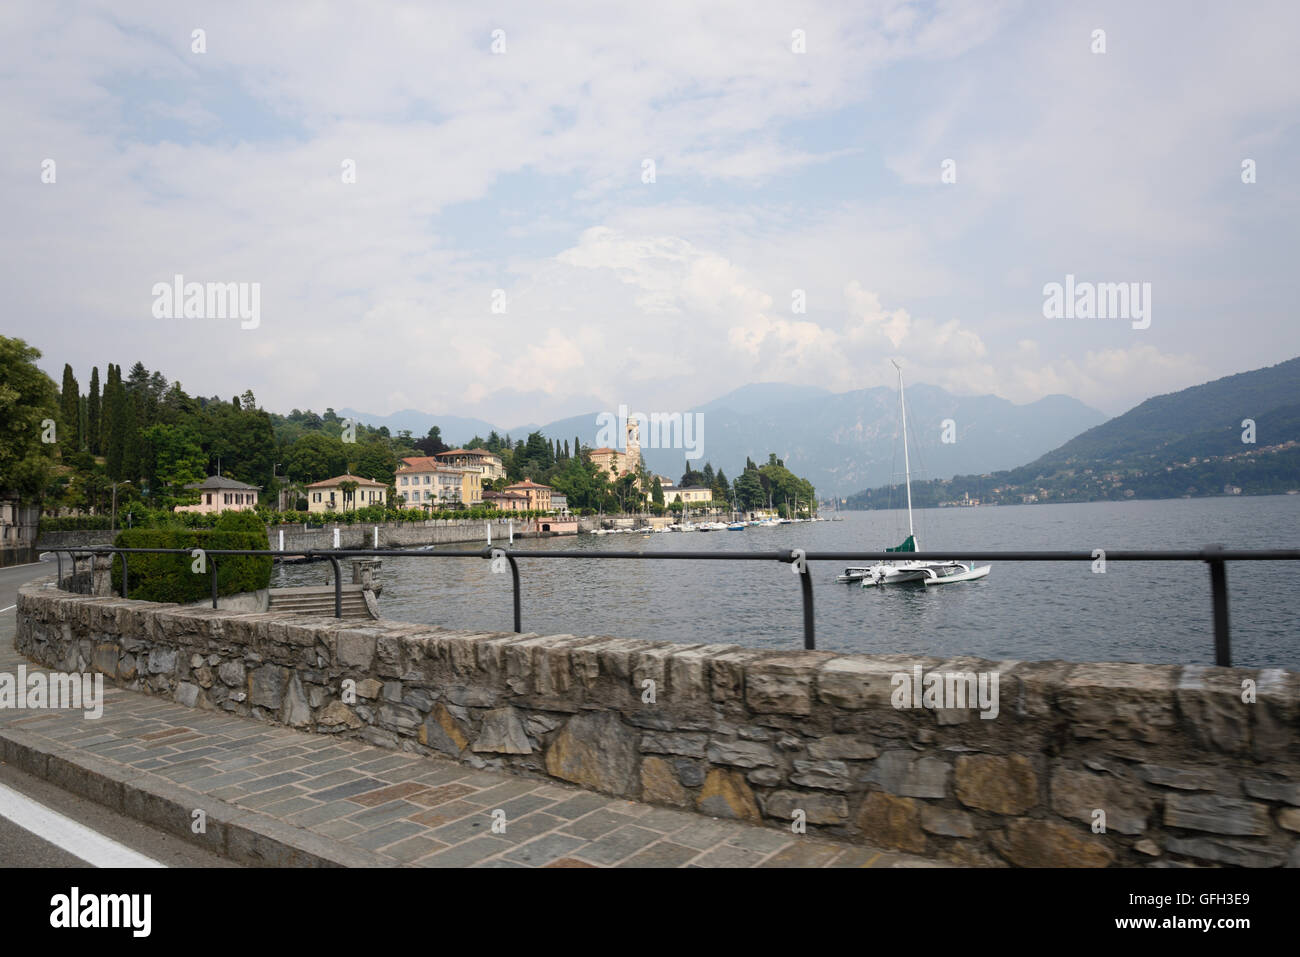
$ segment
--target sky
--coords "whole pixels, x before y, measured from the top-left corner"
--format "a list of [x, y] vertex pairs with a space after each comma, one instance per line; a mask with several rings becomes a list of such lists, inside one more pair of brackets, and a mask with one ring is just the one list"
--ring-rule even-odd
[[[6, 300], [0, 333], [27, 339], [56, 383], [68, 361], [85, 390], [92, 365], [145, 363], [196, 394], [234, 396], [250, 388], [266, 409], [353, 407], [381, 415], [404, 409], [483, 418], [506, 427], [604, 409], [685, 410], [750, 382], [790, 382], [844, 391], [892, 383], [895, 357], [913, 381], [1023, 402], [1062, 392], [1115, 415], [1148, 397], [1300, 355], [1300, 324], [1295, 323], [1300, 75], [1293, 58], [1300, 6], [1291, 2], [851, 2], [461, 3], [167, 3], [4, 3], [0, 8], [0, 277]], [[1077, 281], [1149, 287], [1150, 320], [1044, 316], [1045, 285]], [[159, 288], [175, 278], [258, 290], [256, 322], [161, 306]]]

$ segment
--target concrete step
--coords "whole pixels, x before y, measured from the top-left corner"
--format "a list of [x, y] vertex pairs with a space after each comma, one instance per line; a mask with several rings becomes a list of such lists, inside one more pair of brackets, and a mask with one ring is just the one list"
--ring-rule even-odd
[[[282, 589], [272, 589], [269, 598], [269, 610], [277, 613], [326, 617], [335, 617], [335, 594], [333, 586], [301, 586]], [[372, 615], [359, 585], [344, 585], [341, 594], [341, 607], [342, 617], [350, 619], [371, 619]]]

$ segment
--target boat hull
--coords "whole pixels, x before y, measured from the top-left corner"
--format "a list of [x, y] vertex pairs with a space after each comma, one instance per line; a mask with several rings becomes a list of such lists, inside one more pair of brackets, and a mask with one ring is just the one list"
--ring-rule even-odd
[[976, 580], [987, 576], [991, 570], [991, 565], [977, 566], [972, 565], [966, 567], [965, 571], [925, 579], [926, 586]]
[[991, 566], [976, 567], [972, 564], [951, 561], [926, 563], [914, 562], [895, 564], [882, 563], [869, 569], [866, 576], [861, 579], [861, 586], [865, 588], [894, 584], [921, 583], [925, 585], [942, 584], [973, 580], [984, 577], [989, 573]]

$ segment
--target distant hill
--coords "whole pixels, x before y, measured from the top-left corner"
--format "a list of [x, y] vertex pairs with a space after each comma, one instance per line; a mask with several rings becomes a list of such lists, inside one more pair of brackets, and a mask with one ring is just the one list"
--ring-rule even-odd
[[1039, 469], [1067, 467], [1077, 463], [1104, 464], [1160, 462], [1241, 450], [1242, 420], [1252, 417], [1264, 433], [1257, 436], [1257, 444], [1272, 445], [1278, 439], [1296, 439], [1296, 407], [1300, 400], [1300, 357], [1273, 366], [1229, 376], [1177, 392], [1150, 398], [1128, 412], [1087, 431], [1030, 464]]
[[[985, 475], [956, 475], [949, 481], [913, 483], [914, 502], [928, 506], [969, 496], [985, 502], [1069, 501], [1196, 496], [1227, 494], [1277, 494], [1300, 486], [1300, 357], [1273, 366], [1229, 376], [1177, 392], [1150, 398], [1128, 412], [1088, 430], [1025, 465]], [[891, 491], [887, 485], [851, 495], [846, 507], [888, 507]], [[1255, 422], [1254, 443], [1243, 442], [1244, 419]]]
[[[820, 495], [844, 494], [871, 484], [888, 482], [902, 470], [897, 391], [887, 386], [835, 394], [823, 388], [776, 383], [746, 385], [688, 411], [703, 415], [702, 456], [690, 464], [699, 469], [706, 461], [733, 477], [742, 471], [747, 458], [765, 462], [770, 451], [776, 453], [793, 472], [811, 481]], [[963, 472], [985, 472], [1012, 467], [1028, 455], [1041, 454], [1104, 420], [1104, 414], [1068, 396], [1054, 395], [1021, 406], [995, 396], [958, 396], [934, 386], [915, 384], [907, 392], [909, 431], [920, 440], [912, 447], [914, 474], [949, 476]], [[431, 415], [409, 410], [382, 417], [346, 409], [339, 412], [371, 426], [387, 425], [393, 433], [405, 427], [420, 438], [436, 423], [448, 444], [463, 444], [475, 435], [486, 437], [491, 430], [521, 440], [534, 428], [550, 439], [598, 445], [599, 411], [539, 425], [506, 429], [478, 419]], [[685, 449], [648, 447], [651, 437], [643, 434], [643, 456], [650, 471], [678, 479], [686, 468]], [[940, 442], [944, 420], [954, 420], [957, 442]], [[645, 409], [629, 403], [629, 412], [676, 411]]]
[[[435, 415], [408, 408], [388, 415], [377, 415], [349, 408], [337, 410], [339, 417], [352, 418], [357, 422], [377, 428], [387, 426], [393, 436], [403, 430], [409, 430], [414, 438], [425, 438], [431, 425], [438, 425], [444, 442], [454, 446], [460, 445], [478, 435], [485, 437], [495, 426], [485, 420], [447, 415]], [[525, 437], [527, 433], [521, 433], [518, 437]]]
[[[708, 461], [732, 478], [743, 469], [747, 456], [758, 462], [774, 451], [792, 471], [812, 482], [820, 495], [843, 494], [872, 482], [886, 482], [902, 470], [897, 391], [883, 387], [836, 394], [822, 389], [774, 384], [749, 385], [689, 411], [703, 414], [703, 456], [691, 463], [698, 468]], [[923, 467], [928, 475], [950, 475], [965, 471], [989, 471], [1022, 462], [1026, 450], [1043, 452], [1105, 419], [1102, 413], [1066, 396], [1052, 396], [1022, 406], [994, 396], [957, 396], [934, 386], [918, 385], [907, 390], [909, 431], [922, 437], [914, 468]], [[578, 436], [594, 445], [598, 429], [596, 412], [541, 426], [547, 437], [563, 439]], [[677, 479], [687, 464], [683, 450], [647, 448], [643, 437], [643, 455], [650, 470]], [[944, 419], [955, 420], [957, 442], [944, 445], [940, 440]]]

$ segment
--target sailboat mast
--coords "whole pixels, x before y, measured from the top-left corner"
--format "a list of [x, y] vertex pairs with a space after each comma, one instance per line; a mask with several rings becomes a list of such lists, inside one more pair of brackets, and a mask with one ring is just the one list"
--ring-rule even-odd
[[906, 417], [902, 370], [900, 365], [896, 361], [891, 360], [898, 371], [900, 392], [900, 405], [902, 420], [903, 441], [905, 458], [905, 480], [907, 492], [907, 499], [909, 526], [909, 537], [914, 536], [912, 509], [912, 502], [910, 486], [910, 462], [908, 454]]

